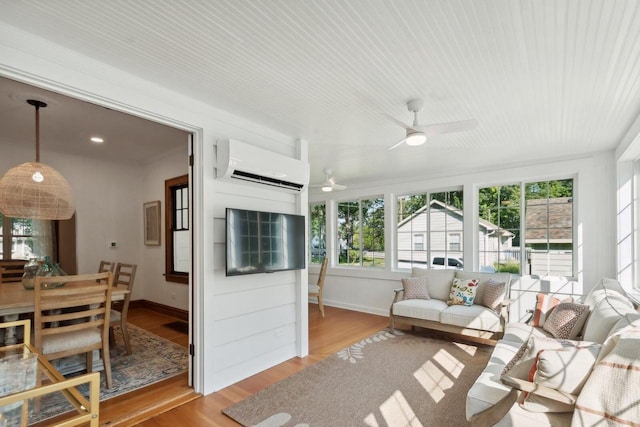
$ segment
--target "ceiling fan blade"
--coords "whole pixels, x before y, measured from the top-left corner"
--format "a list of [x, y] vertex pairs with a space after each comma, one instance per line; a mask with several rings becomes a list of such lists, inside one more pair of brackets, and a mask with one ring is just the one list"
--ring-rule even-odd
[[401, 127], [408, 130], [414, 130], [413, 127], [404, 123], [390, 115], [385, 113], [380, 113], [385, 117]]
[[394, 149], [401, 145], [405, 142], [406, 138], [406, 136], [399, 141], [392, 145], [387, 149], [389, 151]]
[[475, 119], [466, 120], [453, 122], [436, 124], [416, 126], [417, 130], [422, 130], [428, 137], [436, 135], [470, 130], [476, 128], [478, 125], [478, 121]]
[[338, 184], [333, 184], [333, 189], [338, 190], [343, 190], [347, 188], [347, 186]]

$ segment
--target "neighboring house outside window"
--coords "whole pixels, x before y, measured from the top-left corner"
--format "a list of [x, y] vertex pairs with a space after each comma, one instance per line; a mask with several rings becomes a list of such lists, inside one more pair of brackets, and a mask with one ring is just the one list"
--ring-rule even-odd
[[376, 267], [384, 267], [385, 263], [384, 220], [384, 198], [373, 198], [351, 201], [338, 202], [337, 211], [337, 241], [339, 250], [338, 259], [338, 265], [347, 266]]
[[[530, 274], [548, 276], [574, 276], [573, 245], [574, 238], [573, 215], [573, 179], [535, 182], [480, 188], [479, 193], [479, 222], [494, 224], [497, 228], [493, 231], [500, 237], [489, 244], [480, 240], [479, 251], [479, 263], [481, 270], [506, 271], [517, 274]], [[521, 217], [524, 206], [524, 222]]]
[[397, 200], [397, 252], [398, 268], [462, 268], [463, 194], [461, 190], [447, 192], [427, 193], [399, 196]]

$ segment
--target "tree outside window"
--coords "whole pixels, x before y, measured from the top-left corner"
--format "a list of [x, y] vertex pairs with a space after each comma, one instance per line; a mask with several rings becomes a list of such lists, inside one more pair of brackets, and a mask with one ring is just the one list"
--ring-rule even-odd
[[326, 255], [326, 203], [320, 203], [310, 205], [309, 224], [310, 230], [309, 234], [310, 250], [310, 259], [312, 264], [320, 264]]
[[337, 213], [338, 217], [337, 237], [338, 255], [338, 264], [367, 267], [384, 267], [385, 263], [384, 220], [384, 198], [373, 198], [354, 201], [346, 201], [338, 203]]

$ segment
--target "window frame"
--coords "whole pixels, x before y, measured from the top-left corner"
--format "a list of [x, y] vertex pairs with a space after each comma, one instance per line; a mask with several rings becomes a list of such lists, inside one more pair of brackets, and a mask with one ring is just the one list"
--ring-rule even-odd
[[[174, 221], [176, 209], [174, 195], [177, 188], [186, 188], [189, 192], [189, 174], [180, 176], [165, 180], [165, 273], [165, 280], [169, 282], [189, 284], [189, 272], [174, 271], [174, 240], [173, 236], [174, 228]], [[189, 230], [191, 226], [191, 215], [192, 207], [190, 204], [187, 208], [188, 209], [189, 227], [185, 229]], [[191, 201], [191, 197], [187, 197], [187, 200]], [[180, 230], [186, 230], [183, 228]]]
[[[336, 201], [335, 206], [335, 214], [334, 223], [335, 225], [334, 236], [336, 244], [335, 263], [337, 267], [342, 268], [383, 269], [386, 268], [387, 263], [386, 244], [385, 239], [387, 223], [386, 216], [386, 201], [384, 195], [374, 195]], [[365, 243], [364, 226], [363, 201], [381, 201], [382, 206], [375, 210], [382, 212], [383, 227], [382, 232], [382, 241], [384, 247], [382, 261], [382, 265], [376, 265], [375, 250], [371, 265], [365, 265], [364, 248]], [[340, 205], [346, 203], [357, 203], [358, 214], [357, 212], [358, 230], [351, 231], [354, 238], [357, 234], [358, 242], [358, 252], [359, 260], [357, 264], [345, 263], [341, 263], [340, 256], [342, 251], [340, 247], [341, 235], [341, 228], [339, 210], [340, 212]], [[355, 249], [347, 248], [347, 252]]]

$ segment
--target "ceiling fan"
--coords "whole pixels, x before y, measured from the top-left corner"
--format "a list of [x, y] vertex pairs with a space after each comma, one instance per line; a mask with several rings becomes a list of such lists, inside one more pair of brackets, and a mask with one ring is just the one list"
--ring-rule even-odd
[[329, 192], [335, 190], [343, 190], [347, 188], [346, 186], [342, 185], [336, 183], [335, 177], [331, 176], [333, 170], [325, 168], [323, 171], [326, 176], [326, 181], [322, 184], [310, 185], [313, 187], [319, 187], [325, 192]]
[[410, 146], [416, 146], [424, 144], [429, 137], [441, 134], [470, 130], [476, 127], [479, 123], [474, 119], [444, 123], [425, 125], [420, 125], [418, 121], [418, 114], [423, 108], [425, 102], [421, 99], [414, 99], [407, 102], [407, 107], [409, 111], [414, 113], [414, 120], [412, 125], [408, 125], [386, 114], [385, 115], [397, 124], [406, 129], [406, 136], [399, 141], [388, 148], [388, 150], [392, 150], [405, 143]]

